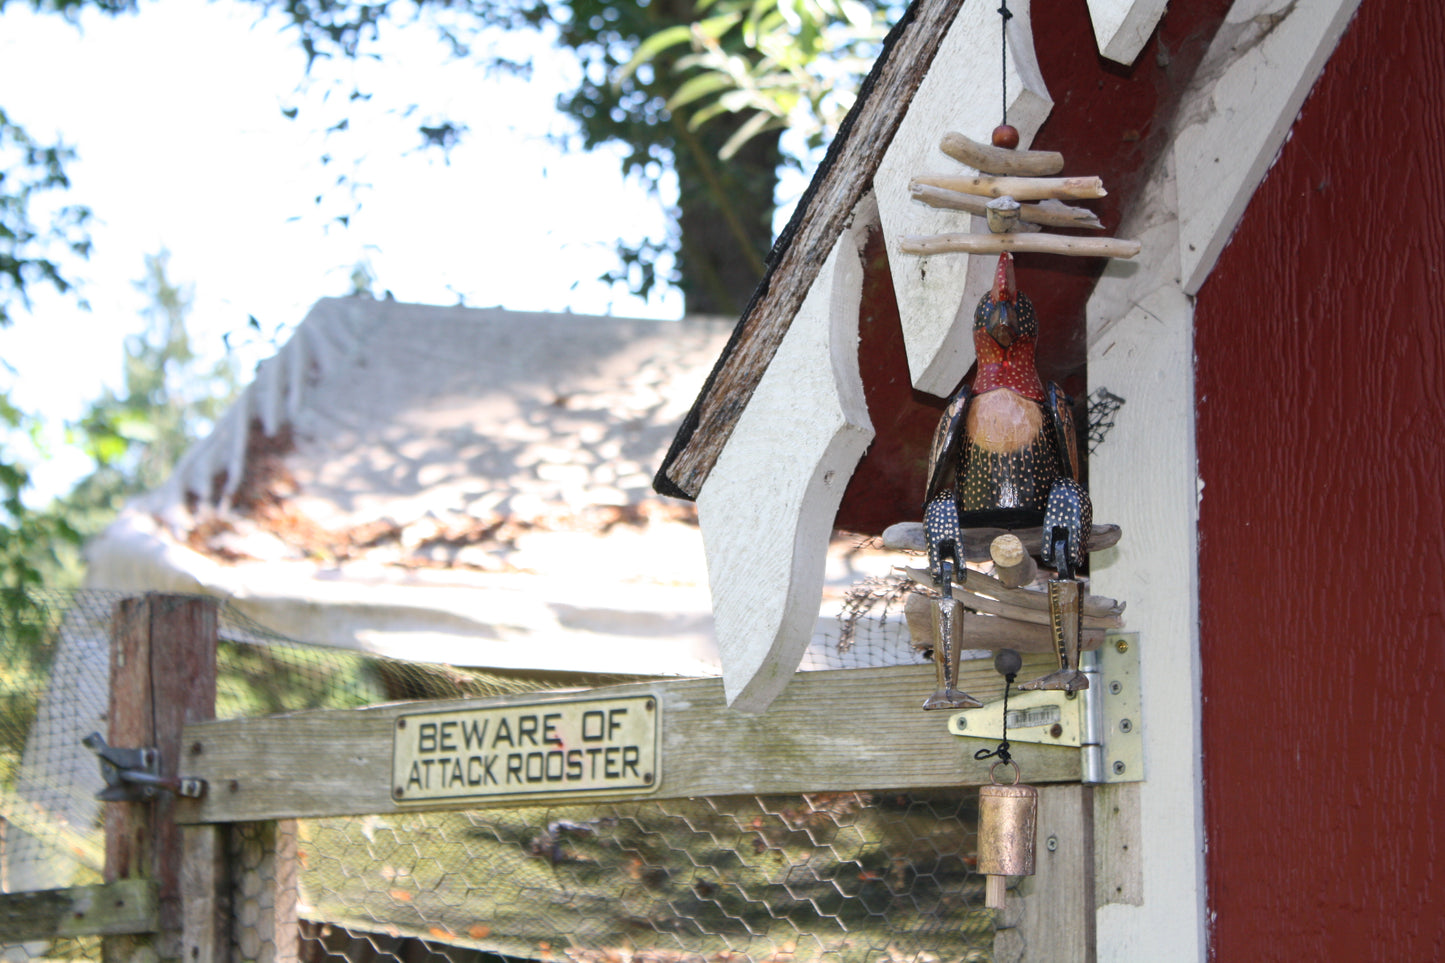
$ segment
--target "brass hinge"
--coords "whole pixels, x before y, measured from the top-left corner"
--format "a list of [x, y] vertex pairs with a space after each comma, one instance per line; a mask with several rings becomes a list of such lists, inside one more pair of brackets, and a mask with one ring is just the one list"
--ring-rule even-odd
[[[1090, 688], [1073, 694], [1060, 691], [1030, 691], [1009, 693], [1007, 738], [1011, 742], [1078, 747], [1082, 754], [1082, 783], [1135, 782], [1144, 779], [1139, 664], [1139, 633], [1108, 633], [1100, 649], [1080, 654], [1080, 667], [1090, 678]], [[947, 722], [950, 734], [985, 741], [997, 741], [1003, 731], [1003, 699], [981, 707], [953, 714]]]

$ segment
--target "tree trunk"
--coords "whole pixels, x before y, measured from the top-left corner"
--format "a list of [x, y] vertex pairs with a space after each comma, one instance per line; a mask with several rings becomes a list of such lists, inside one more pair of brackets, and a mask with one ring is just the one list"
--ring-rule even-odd
[[754, 137], [726, 162], [719, 159], [718, 151], [746, 117], [717, 119], [690, 133], [680, 121], [674, 149], [680, 196], [678, 275], [687, 314], [712, 314], [738, 318], [763, 275], [763, 266], [772, 242], [772, 223], [778, 167], [782, 160], [777, 130]]

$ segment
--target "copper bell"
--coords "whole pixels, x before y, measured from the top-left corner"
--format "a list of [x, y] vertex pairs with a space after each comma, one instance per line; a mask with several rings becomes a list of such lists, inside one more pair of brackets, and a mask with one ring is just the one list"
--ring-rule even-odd
[[1001, 763], [996, 763], [989, 772], [992, 784], [980, 786], [979, 800], [978, 849], [977, 870], [986, 876], [985, 906], [1003, 910], [1007, 876], [1032, 876], [1035, 871], [1035, 852], [1038, 794], [1036, 787], [1019, 784], [1021, 774], [1016, 763], [1008, 762], [1014, 768], [1015, 782], [1009, 786], [998, 783], [995, 771]]

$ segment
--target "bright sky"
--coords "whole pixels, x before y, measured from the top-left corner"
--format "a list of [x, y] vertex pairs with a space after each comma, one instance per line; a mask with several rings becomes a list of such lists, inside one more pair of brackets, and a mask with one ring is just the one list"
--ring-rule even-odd
[[[194, 285], [193, 340], [208, 355], [220, 356], [227, 331], [244, 338], [247, 318], [254, 315], [267, 333], [297, 323], [316, 299], [349, 291], [352, 266], [365, 260], [376, 285], [404, 301], [669, 318], [681, 314], [681, 297], [668, 291], [644, 303], [595, 279], [616, 265], [614, 243], [662, 233], [663, 203], [637, 184], [622, 182], [614, 153], [564, 153], [547, 138], [571, 130], [553, 106], [577, 68], [564, 57], [547, 57], [545, 40], [530, 34], [503, 34], [501, 49], [514, 60], [541, 53], [544, 64], [531, 82], [485, 73], [469, 62], [443, 63], [433, 32], [424, 24], [389, 33], [382, 62], [324, 67], [322, 78], [344, 78], [342, 87], [320, 82], [298, 95], [305, 60], [276, 18], [260, 21], [249, 3], [144, 2], [140, 14], [113, 19], [86, 13], [79, 28], [12, 3], [0, 18], [0, 106], [39, 141], [60, 137], [79, 152], [66, 201], [93, 208], [95, 253], [70, 267], [92, 309], [44, 292], [0, 339], [0, 356], [16, 373], [0, 372], [17, 404], [50, 420], [53, 440], [105, 383], [119, 384], [123, 337], [140, 329], [144, 299], [135, 288], [146, 255], [169, 248], [171, 280]], [[418, 123], [436, 118], [399, 115], [411, 103], [423, 103], [472, 131], [450, 157], [419, 149]], [[88, 465], [56, 446], [57, 458], [36, 468], [37, 500], [61, 490]], [[331, 221], [353, 209], [350, 193], [333, 187], [339, 173], [355, 173], [367, 186], [348, 230]], [[365, 105], [344, 103], [352, 72], [376, 97]], [[256, 346], [242, 356], [243, 379], [270, 347]], [[341, 136], [316, 133], [349, 115], [352, 129]], [[300, 108], [296, 122], [282, 116], [285, 107]]]

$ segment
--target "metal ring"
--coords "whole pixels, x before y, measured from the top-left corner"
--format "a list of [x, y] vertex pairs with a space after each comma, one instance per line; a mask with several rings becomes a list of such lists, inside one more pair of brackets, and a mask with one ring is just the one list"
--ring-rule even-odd
[[1016, 761], [1010, 760], [1006, 763], [1000, 761], [993, 764], [990, 769], [990, 776], [991, 782], [995, 785], [1005, 785], [998, 781], [994, 771], [1001, 765], [1010, 765], [1013, 769], [1015, 778], [1011, 785], [1018, 785], [1021, 780], [1021, 771]]

